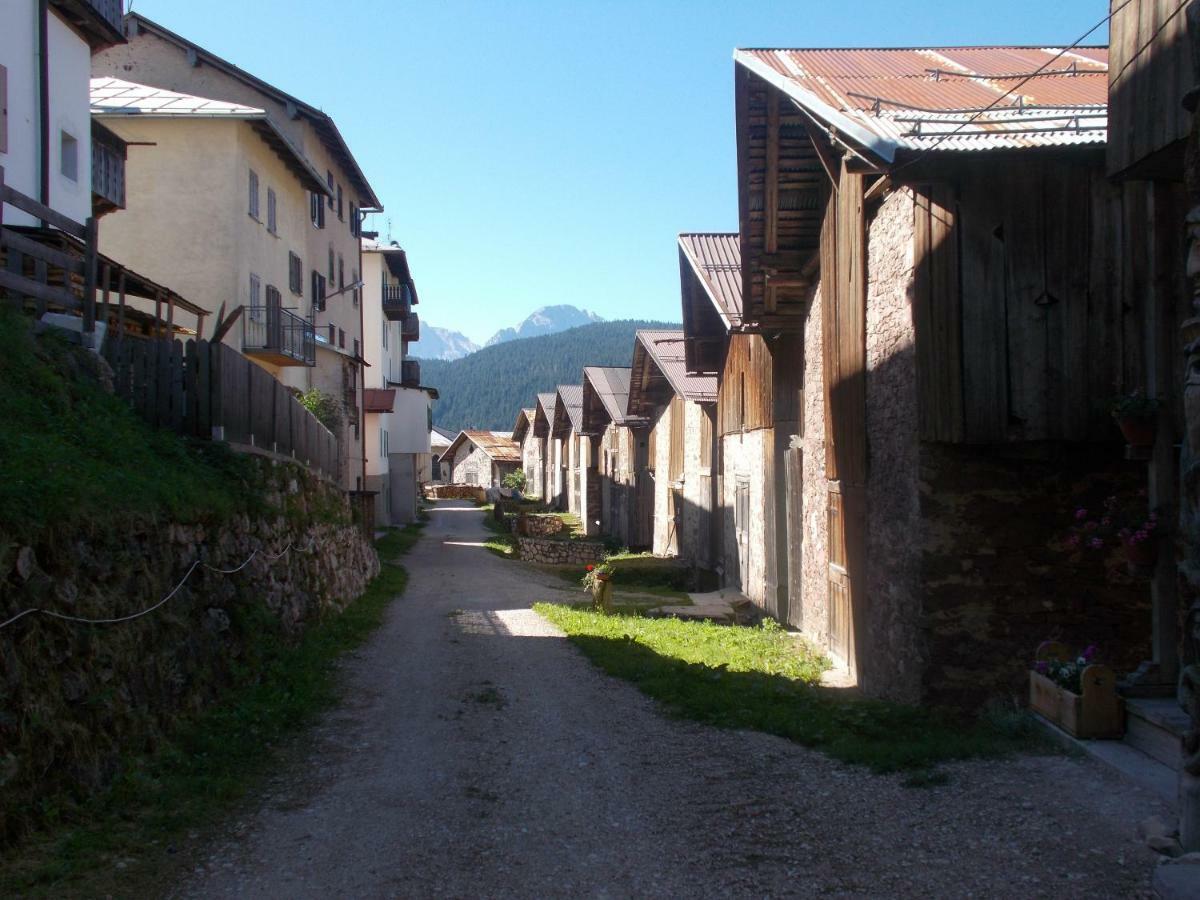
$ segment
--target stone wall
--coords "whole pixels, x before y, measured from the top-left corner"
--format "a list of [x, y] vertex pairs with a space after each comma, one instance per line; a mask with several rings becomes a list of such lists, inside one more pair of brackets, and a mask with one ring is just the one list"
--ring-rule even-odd
[[455, 499], [464, 499], [485, 502], [485, 492], [483, 488], [472, 485], [460, 484], [435, 484], [426, 486], [424, 493], [426, 498], [432, 500]]
[[[766, 603], [766, 581], [765, 568], [766, 526], [765, 518], [767, 478], [764, 462], [766, 448], [773, 439], [773, 428], [727, 434], [722, 438], [723, 506], [726, 511], [722, 517], [725, 570], [723, 574], [723, 585], [738, 589], [759, 606]], [[745, 543], [739, 547], [736, 530], [737, 485], [743, 478], [748, 492], [748, 518]]]
[[255, 645], [273, 632], [291, 641], [311, 622], [342, 609], [361, 594], [380, 567], [374, 550], [354, 524], [342, 492], [293, 465], [255, 458], [265, 500], [261, 513], [187, 524], [130, 520], [118, 526], [59, 535], [32, 544], [0, 539], [0, 620], [33, 606], [87, 618], [112, 618], [142, 611], [167, 595], [197, 559], [216, 568], [233, 569], [258, 552], [242, 570], [226, 575], [199, 566], [166, 605], [140, 618], [117, 624], [89, 625], [33, 614], [0, 631], [0, 840], [14, 837], [36, 799], [66, 792], [82, 799], [109, 781], [124, 758], [158, 744], [178, 720], [209, 706], [238, 676], [239, 665], [252, 676]]
[[469, 441], [464, 441], [454, 456], [451, 474], [452, 481], [457, 484], [479, 485], [483, 487], [495, 486], [493, 482], [493, 461], [481, 448]]
[[1098, 644], [1101, 659], [1119, 672], [1129, 671], [1150, 655], [1151, 602], [1148, 580], [1128, 575], [1117, 553], [1107, 559], [1069, 551], [1062, 544], [1074, 508], [1119, 491], [1134, 493], [1144, 481], [1144, 464], [1121, 461], [1119, 447], [1016, 447], [1006, 455], [998, 451], [922, 443], [920, 450], [922, 532], [908, 539], [923, 551], [920, 574], [924, 605], [922, 612], [924, 674], [921, 699], [967, 706], [990, 696], [1025, 696], [1028, 664], [1037, 644], [1051, 638], [1075, 647]]
[[562, 540], [522, 536], [517, 535], [519, 557], [526, 561], [545, 564], [573, 564], [580, 565], [595, 564], [603, 561], [606, 553], [605, 545], [601, 542]]
[[826, 416], [823, 383], [823, 322], [821, 293], [818, 286], [809, 305], [804, 328], [804, 379], [801, 447], [803, 524], [800, 565], [802, 592], [799, 624], [802, 632], [819, 647], [828, 646], [828, 606], [829, 584], [828, 559], [828, 492], [826, 468]]
[[517, 519], [518, 532], [525, 536], [537, 537], [557, 534], [565, 529], [566, 525], [560, 517], [555, 515], [526, 515]]

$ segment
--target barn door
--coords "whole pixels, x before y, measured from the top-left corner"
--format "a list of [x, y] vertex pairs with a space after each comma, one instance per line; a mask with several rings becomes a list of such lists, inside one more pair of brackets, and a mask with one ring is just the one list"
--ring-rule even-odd
[[744, 592], [747, 581], [749, 546], [749, 478], [742, 476], [736, 478], [735, 491], [734, 526], [737, 550], [736, 571], [736, 583], [739, 590]]
[[791, 447], [784, 453], [786, 479], [785, 490], [786, 514], [787, 592], [788, 599], [787, 622], [793, 627], [802, 628], [802, 601], [803, 581], [802, 577], [803, 531], [803, 485], [802, 452], [799, 448]]
[[668, 493], [668, 535], [666, 553], [670, 556], [678, 556], [680, 551], [679, 533], [681, 524], [683, 507], [683, 492], [681, 488], [671, 487]]
[[851, 606], [851, 584], [847, 564], [845, 534], [845, 511], [840, 481], [831, 481], [828, 485], [828, 531], [829, 551], [828, 578], [829, 592], [827, 629], [829, 650], [843, 662], [848, 662], [852, 643]]

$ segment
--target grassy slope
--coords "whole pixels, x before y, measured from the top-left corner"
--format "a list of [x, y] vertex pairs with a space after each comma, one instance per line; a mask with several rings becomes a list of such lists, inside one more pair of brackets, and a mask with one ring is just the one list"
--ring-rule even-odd
[[826, 662], [770, 622], [754, 628], [604, 614], [551, 604], [537, 604], [534, 609], [564, 629], [571, 640], [604, 672], [629, 680], [676, 715], [722, 727], [758, 729], [820, 749], [839, 760], [869, 766], [873, 771], [924, 770], [947, 760], [999, 755], [1038, 744], [1031, 725], [1023, 715], [993, 711], [976, 721], [963, 722], [926, 709], [855, 698], [817, 686]]
[[162, 516], [179, 521], [230, 514], [253, 502], [255, 492], [248, 488], [249, 471], [240, 458], [211, 445], [185, 442], [169, 432], [151, 428], [80, 369], [79, 352], [52, 338], [32, 339], [27, 319], [0, 307], [0, 455], [6, 475], [0, 481], [0, 531], [26, 538], [49, 525], [69, 531], [84, 523], [94, 525], [119, 517]]
[[344, 611], [310, 626], [296, 645], [279, 639], [265, 608], [250, 614], [264, 617], [262, 637], [251, 658], [243, 660], [248, 683], [202, 714], [151, 758], [131, 759], [112, 787], [81, 813], [52, 832], [42, 834], [0, 860], [0, 895], [76, 896], [124, 896], [161, 893], [187, 860], [187, 854], [176, 854], [175, 846], [185, 844], [188, 830], [214, 826], [276, 766], [279, 744], [297, 733], [339, 697], [335, 664], [342, 653], [362, 643], [381, 623], [388, 604], [405, 590], [408, 574], [396, 560], [416, 543], [421, 525], [393, 530], [376, 544], [384, 567], [365, 593]]

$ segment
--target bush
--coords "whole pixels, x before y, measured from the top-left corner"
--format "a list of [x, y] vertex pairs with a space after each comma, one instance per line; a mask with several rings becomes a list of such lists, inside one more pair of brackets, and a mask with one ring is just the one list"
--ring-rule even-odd
[[505, 476], [502, 480], [502, 486], [509, 489], [519, 491], [523, 493], [526, 487], [527, 481], [524, 471], [517, 470]]
[[340, 427], [342, 415], [341, 409], [333, 397], [318, 389], [314, 388], [300, 394], [297, 398], [301, 404], [332, 432], [336, 433]]

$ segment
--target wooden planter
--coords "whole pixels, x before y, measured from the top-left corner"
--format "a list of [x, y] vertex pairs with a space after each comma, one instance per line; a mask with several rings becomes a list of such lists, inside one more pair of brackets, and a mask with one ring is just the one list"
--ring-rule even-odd
[[1114, 417], [1128, 445], [1133, 448], [1144, 449], [1151, 449], [1155, 443], [1157, 419], [1151, 415], [1150, 417], [1130, 417], [1118, 418]]
[[1035, 671], [1030, 671], [1030, 708], [1075, 737], [1090, 739], [1119, 739], [1123, 732], [1123, 702], [1116, 692], [1115, 674], [1107, 666], [1092, 665], [1085, 668], [1082, 674], [1082, 694], [1075, 694], [1058, 685], [1047, 677]]

